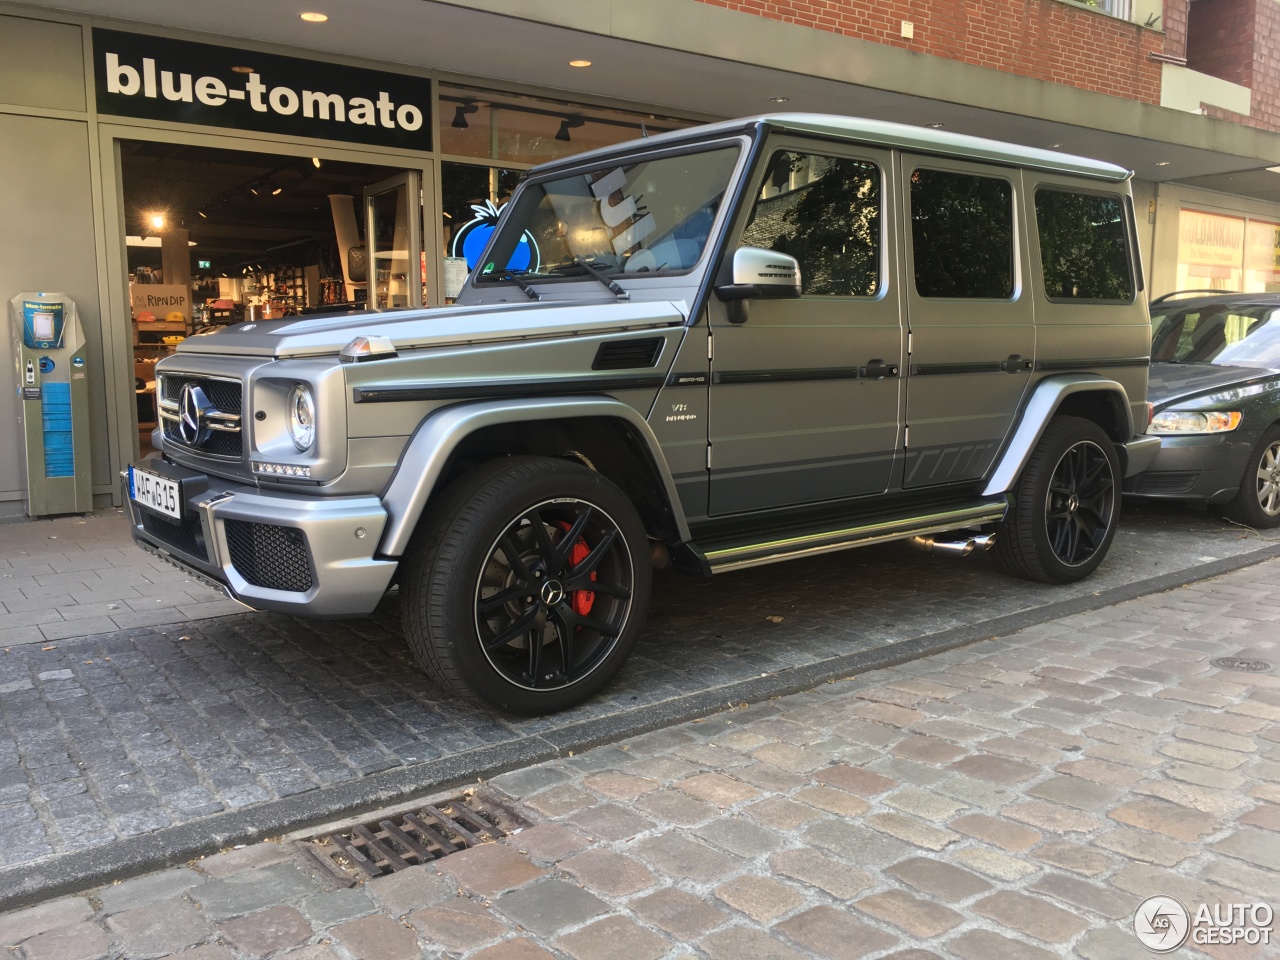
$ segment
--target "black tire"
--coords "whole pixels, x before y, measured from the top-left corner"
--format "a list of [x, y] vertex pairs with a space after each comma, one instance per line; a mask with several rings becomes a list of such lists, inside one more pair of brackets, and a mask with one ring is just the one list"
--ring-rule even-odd
[[646, 531], [632, 504], [612, 482], [578, 463], [546, 458], [512, 456], [477, 468], [452, 483], [421, 523], [406, 559], [402, 587], [402, 622], [408, 646], [429, 676], [452, 693], [517, 714], [538, 715], [568, 708], [592, 696], [615, 675], [631, 652], [644, 620], [653, 575]]
[[1097, 424], [1081, 418], [1060, 415], [1050, 422], [1016, 483], [1012, 507], [997, 529], [994, 551], [998, 560], [1011, 574], [1046, 583], [1070, 583], [1086, 577], [1102, 562], [1115, 536], [1120, 504], [1119, 460], [1111, 440]]
[[1226, 518], [1256, 529], [1268, 529], [1280, 526], [1280, 426], [1274, 425], [1265, 431], [1249, 457], [1241, 481], [1241, 486], [1235, 498], [1223, 506], [1222, 513]]

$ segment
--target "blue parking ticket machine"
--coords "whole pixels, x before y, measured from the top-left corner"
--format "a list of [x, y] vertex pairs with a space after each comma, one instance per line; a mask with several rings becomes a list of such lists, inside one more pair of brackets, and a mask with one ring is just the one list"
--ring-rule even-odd
[[89, 512], [92, 508], [89, 435], [86, 347], [74, 301], [59, 293], [22, 292], [10, 299], [10, 312], [15, 342], [18, 406], [25, 439], [29, 516], [39, 516]]

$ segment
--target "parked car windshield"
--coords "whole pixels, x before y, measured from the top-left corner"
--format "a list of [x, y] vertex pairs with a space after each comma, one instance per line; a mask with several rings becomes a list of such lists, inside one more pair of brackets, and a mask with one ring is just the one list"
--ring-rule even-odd
[[608, 164], [587, 172], [531, 184], [520, 191], [476, 274], [475, 283], [501, 282], [517, 275], [530, 282], [545, 278], [588, 275], [593, 271], [609, 276], [688, 271], [699, 261], [729, 184], [740, 150], [734, 146]]
[[1193, 363], [1280, 368], [1280, 305], [1263, 305], [1201, 304], [1192, 308], [1171, 304], [1152, 312], [1153, 335], [1151, 356], [1153, 362]]

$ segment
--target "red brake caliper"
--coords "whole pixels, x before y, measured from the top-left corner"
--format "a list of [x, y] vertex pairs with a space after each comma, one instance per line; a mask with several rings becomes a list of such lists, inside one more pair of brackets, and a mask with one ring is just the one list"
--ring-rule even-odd
[[[593, 591], [580, 590], [570, 592], [571, 604], [575, 612], [580, 616], [587, 616], [593, 608], [595, 595]], [[568, 559], [570, 566], [575, 567], [588, 557], [590, 549], [584, 538], [580, 537], [572, 547]], [[563, 521], [557, 521], [563, 530], [569, 530], [572, 525]], [[589, 574], [592, 581], [597, 579], [596, 571]]]

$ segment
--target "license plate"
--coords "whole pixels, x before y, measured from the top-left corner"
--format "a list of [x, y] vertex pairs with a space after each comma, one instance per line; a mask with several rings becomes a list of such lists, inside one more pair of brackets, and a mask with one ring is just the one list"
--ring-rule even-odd
[[179, 482], [129, 466], [129, 493], [132, 500], [144, 506], [178, 520], [182, 519], [181, 489]]

